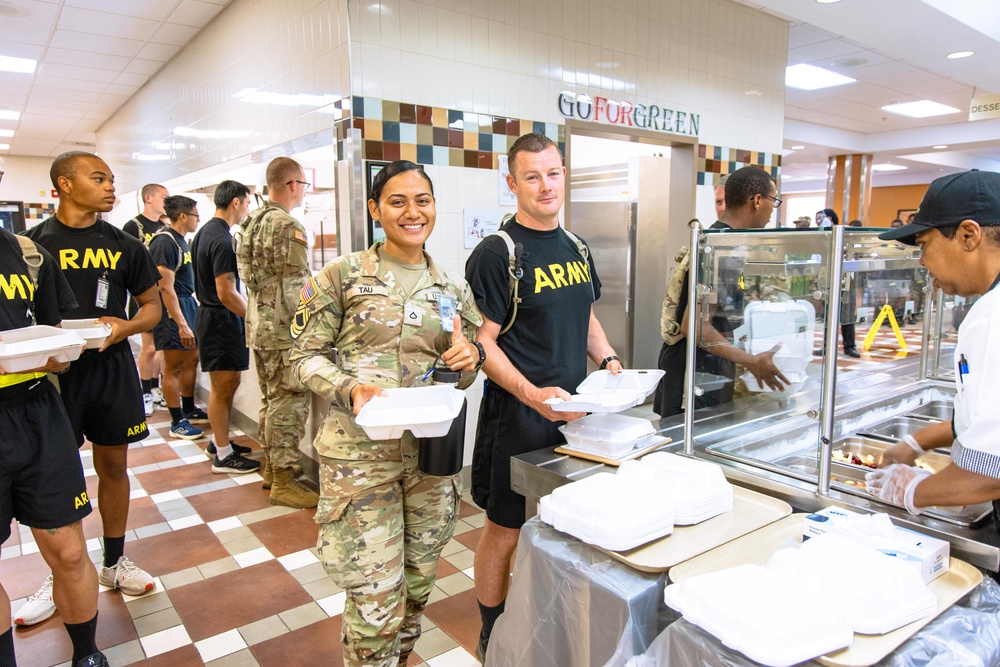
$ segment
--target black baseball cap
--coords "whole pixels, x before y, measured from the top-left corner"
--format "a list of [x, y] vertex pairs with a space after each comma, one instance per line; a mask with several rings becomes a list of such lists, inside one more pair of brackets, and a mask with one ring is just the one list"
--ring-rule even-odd
[[879, 234], [879, 238], [885, 240], [898, 240], [905, 244], [916, 245], [916, 235], [931, 228], [956, 226], [965, 220], [972, 220], [983, 226], [1000, 226], [1000, 173], [986, 171], [972, 170], [937, 178], [931, 183], [914, 216], [913, 222]]

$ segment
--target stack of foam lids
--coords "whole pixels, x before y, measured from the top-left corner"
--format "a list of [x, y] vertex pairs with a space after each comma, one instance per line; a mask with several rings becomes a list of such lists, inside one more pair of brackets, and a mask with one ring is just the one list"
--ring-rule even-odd
[[648, 442], [648, 437], [656, 432], [650, 420], [610, 413], [594, 413], [559, 427], [565, 438], [568, 446], [577, 450], [614, 458], [620, 457], [628, 453], [638, 442]]
[[640, 404], [654, 391], [665, 371], [658, 369], [634, 369], [622, 371], [616, 375], [607, 370], [599, 370], [592, 373], [577, 387], [577, 393], [568, 400], [553, 398], [545, 401], [555, 411], [567, 412], [610, 413], [622, 411]]
[[[748, 304], [744, 312], [745, 323], [734, 332], [734, 340], [747, 339], [747, 351], [754, 355], [766, 352], [781, 344], [773, 359], [774, 363], [791, 383], [793, 388], [802, 384], [807, 378], [806, 369], [812, 358], [815, 326], [815, 309], [811, 302], [799, 300], [779, 302], [765, 302], [755, 301]], [[755, 392], [772, 392], [768, 386], [760, 384], [748, 371], [742, 377], [748, 389]]]
[[742, 565], [692, 577], [665, 589], [665, 602], [688, 620], [757, 662], [774, 667], [792, 665], [851, 645], [854, 634], [883, 634], [935, 613], [937, 600], [913, 567], [841, 535], [830, 533], [810, 539], [799, 547], [776, 551], [765, 566]]
[[602, 473], [559, 487], [540, 501], [540, 513], [542, 521], [589, 544], [613, 551], [624, 551], [671, 534], [675, 525], [691, 525], [730, 510], [733, 506], [733, 490], [716, 464], [694, 461], [666, 453], [646, 455], [642, 460], [624, 462], [616, 474]]
[[634, 485], [647, 487], [664, 487], [670, 490], [673, 503], [674, 525], [694, 525], [733, 509], [734, 496], [733, 487], [726, 479], [720, 467], [713, 463], [693, 459], [665, 452], [657, 452], [644, 457], [639, 461], [627, 461], [620, 466], [618, 475], [631, 480]]
[[60, 328], [42, 325], [28, 327], [0, 332], [0, 369], [7, 373], [19, 373], [44, 367], [50, 359], [65, 363], [78, 359], [85, 346], [85, 339], [77, 331], [66, 331]]

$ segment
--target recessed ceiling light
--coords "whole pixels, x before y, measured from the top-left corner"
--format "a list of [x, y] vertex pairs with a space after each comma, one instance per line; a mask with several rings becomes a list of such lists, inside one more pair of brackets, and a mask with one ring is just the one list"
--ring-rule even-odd
[[975, 51], [958, 51], [948, 54], [946, 57], [950, 59], [959, 59], [969, 57], [974, 55]]
[[855, 82], [855, 79], [816, 66], [805, 64], [797, 64], [786, 68], [786, 76], [785, 80], [786, 86], [804, 90], [815, 90]]
[[842, 1], [840, 0], [816, 0], [817, 3], [822, 4], [831, 4]]
[[10, 149], [10, 145], [5, 143], [0, 143], [0, 150], [8, 150]]
[[0, 129], [0, 137], [4, 137], [7, 138], [12, 137], [14, 136], [14, 132], [13, 130], [5, 129]]
[[20, 116], [20, 112], [17, 111], [0, 109], [0, 120], [19, 120]]
[[0, 56], [0, 71], [19, 73], [34, 73], [37, 64], [37, 60], [8, 56]]
[[935, 149], [939, 149], [937, 150], [949, 148], [948, 147], [948, 145], [936, 145], [931, 148]]
[[754, 89], [746, 91], [745, 90], [745, 94], [751, 96], [762, 96], [763, 94], [761, 91]]
[[958, 113], [959, 109], [949, 106], [928, 100], [920, 100], [922, 101], [893, 104], [881, 107], [885, 111], [915, 118], [923, 118], [954, 113]]
[[791, 150], [800, 150], [805, 149], [805, 146], [803, 145], [796, 145], [794, 146], [790, 146]]
[[871, 170], [874, 171], [896, 171], [908, 169], [906, 166], [898, 165], [887, 163], [882, 164], [876, 164], [872, 165]]

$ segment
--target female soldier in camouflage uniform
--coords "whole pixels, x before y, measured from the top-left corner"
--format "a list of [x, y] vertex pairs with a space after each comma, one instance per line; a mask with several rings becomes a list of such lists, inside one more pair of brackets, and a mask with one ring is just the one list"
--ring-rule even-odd
[[420, 633], [421, 614], [433, 587], [439, 554], [453, 533], [460, 493], [460, 478], [423, 475], [417, 468], [417, 443], [408, 430], [400, 440], [371, 441], [353, 419], [364, 404], [386, 388], [418, 386], [438, 355], [451, 369], [463, 371], [460, 388], [471, 384], [485, 356], [472, 341], [482, 318], [465, 279], [436, 265], [421, 248], [434, 227], [436, 214], [432, 182], [417, 164], [400, 160], [385, 167], [376, 177], [368, 204], [371, 215], [385, 228], [386, 240], [365, 251], [337, 258], [304, 286], [291, 333], [296, 340], [290, 356], [297, 377], [314, 391], [331, 400], [330, 411], [314, 443], [321, 460], [321, 497], [315, 518], [320, 527], [318, 547], [327, 572], [347, 593], [342, 629], [345, 665], [404, 666]]

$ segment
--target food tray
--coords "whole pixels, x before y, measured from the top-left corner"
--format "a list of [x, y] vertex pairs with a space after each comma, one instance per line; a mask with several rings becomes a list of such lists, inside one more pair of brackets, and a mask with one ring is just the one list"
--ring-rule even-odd
[[582, 450], [578, 450], [566, 445], [559, 446], [554, 449], [555, 453], [601, 463], [615, 467], [620, 466], [623, 462], [637, 458], [660, 448], [672, 442], [672, 438], [666, 438], [658, 434], [654, 434], [637, 440], [630, 451], [617, 457], [610, 457]]
[[405, 430], [410, 430], [415, 437], [441, 437], [447, 434], [454, 418], [461, 412], [465, 393], [447, 384], [427, 387], [386, 389], [387, 396], [375, 396], [364, 405], [356, 418], [356, 423], [363, 428], [367, 435], [374, 440], [399, 439]]
[[[946, 609], [963, 597], [980, 583], [983, 575], [977, 568], [955, 558], [950, 558], [950, 570], [927, 585], [939, 603], [935, 613], [881, 636], [855, 635], [852, 646], [815, 659], [828, 667], [864, 667], [875, 664], [897, 648]], [[805, 514], [793, 514], [745, 536], [741, 537], [679, 565], [669, 571], [671, 581], [678, 582], [695, 575], [746, 564], [765, 565], [772, 554], [782, 548], [800, 545]]]
[[39, 325], [0, 332], [0, 369], [7, 373], [20, 373], [44, 367], [50, 359], [65, 363], [78, 359], [84, 348], [85, 342], [82, 336], [76, 331], [68, 331], [52, 326]]
[[111, 327], [103, 323], [99, 323], [93, 319], [79, 319], [75, 320], [62, 320], [62, 328], [65, 330], [73, 330], [78, 332], [82, 336], [86, 343], [86, 349], [100, 349], [104, 344], [111, 333]]
[[883, 439], [893, 443], [901, 441], [904, 436], [913, 434], [929, 425], [928, 421], [907, 417], [895, 417], [870, 427], [858, 431], [859, 435]]
[[655, 573], [667, 571], [685, 561], [789, 515], [792, 509], [786, 502], [734, 485], [733, 510], [693, 526], [675, 526], [672, 535], [628, 551], [615, 552], [601, 549], [613, 558], [641, 571]]
[[953, 404], [948, 401], [933, 401], [923, 405], [907, 414], [907, 416], [928, 421], [950, 421], [953, 416]]

